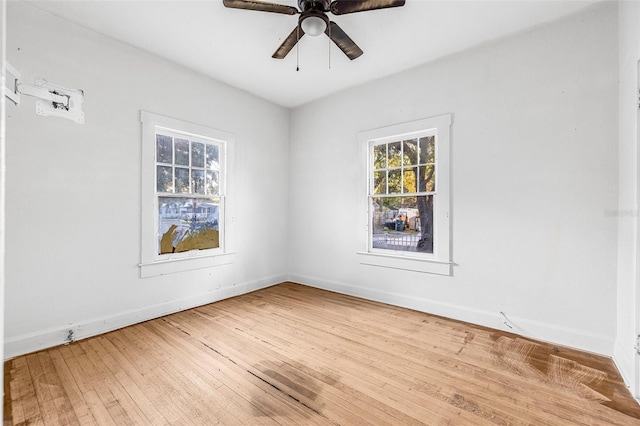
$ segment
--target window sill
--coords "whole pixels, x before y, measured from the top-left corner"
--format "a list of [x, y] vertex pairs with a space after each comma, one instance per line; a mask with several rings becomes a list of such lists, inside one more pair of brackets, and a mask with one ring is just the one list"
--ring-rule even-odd
[[141, 278], [150, 277], [206, 268], [224, 265], [233, 263], [236, 253], [223, 253], [214, 255], [187, 257], [173, 259], [161, 260], [148, 263], [142, 263], [138, 265], [141, 271]]
[[360, 258], [360, 264], [397, 269], [448, 276], [452, 276], [452, 262], [448, 261], [442, 261], [433, 259], [419, 258], [367, 252], [357, 252]]

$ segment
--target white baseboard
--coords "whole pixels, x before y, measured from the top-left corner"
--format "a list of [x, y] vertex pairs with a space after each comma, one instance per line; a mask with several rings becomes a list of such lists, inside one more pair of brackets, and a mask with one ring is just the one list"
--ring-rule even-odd
[[18, 356], [63, 344], [68, 343], [69, 331], [74, 332], [72, 337], [74, 341], [101, 334], [131, 325], [177, 312], [247, 293], [264, 288], [286, 281], [286, 275], [277, 275], [258, 280], [247, 282], [201, 294], [128, 311], [106, 317], [90, 319], [83, 322], [73, 323], [63, 327], [55, 327], [38, 332], [5, 339], [4, 354], [5, 360]]
[[294, 274], [289, 276], [277, 275], [212, 291], [202, 294], [129, 311], [106, 317], [91, 319], [85, 322], [73, 323], [63, 327], [56, 327], [33, 333], [5, 339], [4, 356], [7, 359], [66, 343], [68, 339], [69, 330], [73, 330], [73, 341], [97, 335], [155, 318], [250, 292], [288, 281], [402, 307], [519, 334], [529, 338], [545, 341], [613, 357], [614, 342], [611, 338], [555, 325], [517, 317], [508, 317], [513, 328], [505, 327], [503, 318], [498, 313], [390, 292], [383, 291], [301, 275]]
[[634, 381], [634, 360], [635, 354], [629, 352], [620, 340], [616, 339], [614, 346], [613, 356], [613, 360], [625, 383], [634, 397], [640, 400], [640, 396], [636, 392], [638, 383]]
[[399, 293], [384, 291], [306, 276], [294, 274], [289, 274], [288, 281], [294, 282], [318, 288], [402, 307], [496, 329], [514, 333], [530, 338], [608, 356], [613, 356], [613, 337], [595, 334], [584, 331], [514, 316], [509, 316], [509, 322], [513, 329], [505, 325], [505, 319], [497, 312], [493, 312], [422, 298], [415, 297]]

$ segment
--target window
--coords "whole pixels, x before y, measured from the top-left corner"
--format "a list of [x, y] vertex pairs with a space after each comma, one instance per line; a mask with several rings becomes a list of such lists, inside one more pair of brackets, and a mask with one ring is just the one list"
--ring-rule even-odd
[[367, 234], [363, 245], [366, 249], [361, 252], [361, 263], [449, 275], [451, 271], [449, 209], [449, 131], [451, 115], [442, 116], [359, 133], [359, 140], [366, 159], [366, 190]]
[[178, 253], [193, 250], [200, 250], [220, 248], [220, 222], [224, 196], [220, 192], [221, 185], [220, 152], [224, 152], [223, 142], [177, 133], [168, 129], [156, 128], [156, 189], [158, 220], [158, 254]]
[[142, 111], [143, 134], [142, 187], [143, 200], [142, 235], [142, 276], [150, 276], [228, 263], [229, 259], [220, 259], [227, 253], [225, 249], [226, 182], [229, 150], [232, 144], [232, 134]]

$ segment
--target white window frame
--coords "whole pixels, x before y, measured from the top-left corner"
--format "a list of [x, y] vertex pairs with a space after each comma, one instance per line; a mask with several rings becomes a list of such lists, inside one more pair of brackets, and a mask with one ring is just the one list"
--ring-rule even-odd
[[[451, 113], [439, 116], [433, 117], [366, 131], [358, 133], [358, 140], [361, 163], [360, 174], [361, 180], [359, 201], [361, 200], [358, 218], [359, 228], [364, 230], [360, 235], [359, 245], [361, 249], [358, 253], [361, 264], [443, 275], [452, 275], [450, 204], [450, 130], [452, 120]], [[436, 194], [434, 198], [434, 253], [426, 253], [372, 248], [370, 192], [372, 170], [371, 147], [377, 143], [398, 141], [432, 135], [436, 135]]]
[[[228, 226], [230, 216], [228, 186], [235, 142], [234, 135], [227, 132], [141, 110], [140, 118], [142, 125], [142, 182], [141, 239], [141, 278], [210, 267], [232, 263], [233, 255], [228, 248], [229, 231]], [[163, 195], [157, 192], [156, 173], [156, 136], [157, 132], [173, 135], [181, 135], [191, 139], [216, 142], [220, 144], [219, 158], [220, 166], [220, 196], [221, 202], [219, 220], [219, 247], [205, 250], [194, 250], [178, 253], [158, 254], [158, 197]], [[175, 194], [189, 197], [193, 194]]]

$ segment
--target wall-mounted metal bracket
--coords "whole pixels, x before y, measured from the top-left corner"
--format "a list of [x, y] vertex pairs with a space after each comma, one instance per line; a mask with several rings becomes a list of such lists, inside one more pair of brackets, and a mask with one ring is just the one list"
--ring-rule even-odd
[[45, 79], [37, 78], [34, 85], [26, 85], [21, 83], [20, 78], [20, 73], [12, 66], [6, 62], [7, 78], [8, 85], [5, 96], [17, 106], [21, 103], [21, 94], [38, 98], [36, 102], [36, 114], [46, 116], [56, 116], [70, 119], [80, 124], [84, 124], [84, 114], [82, 110], [82, 103], [84, 99], [84, 94], [82, 90], [78, 89], [70, 89], [49, 83]]
[[84, 94], [82, 90], [76, 89], [70, 89], [49, 83], [43, 79], [35, 79], [35, 86], [18, 85], [18, 91], [23, 94], [39, 98], [36, 102], [36, 114], [46, 116], [56, 116], [70, 119], [80, 124], [84, 124], [84, 114], [82, 110], [82, 103], [84, 99]]

